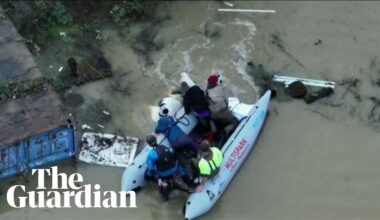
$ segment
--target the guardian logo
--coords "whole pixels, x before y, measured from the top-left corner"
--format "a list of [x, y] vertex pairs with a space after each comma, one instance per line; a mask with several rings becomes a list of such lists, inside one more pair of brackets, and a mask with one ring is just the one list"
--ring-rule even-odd
[[[137, 208], [136, 203], [136, 195], [134, 191], [123, 192], [105, 191], [104, 192], [100, 191], [100, 185], [96, 183], [93, 187], [91, 184], [83, 185], [78, 185], [83, 182], [83, 178], [81, 174], [75, 173], [68, 176], [64, 173], [58, 173], [58, 168], [55, 166], [50, 169], [32, 169], [32, 174], [33, 176], [36, 172], [38, 176], [38, 185], [35, 191], [28, 191], [27, 193], [24, 185], [15, 185], [9, 188], [7, 195], [7, 201], [10, 206], [16, 208], [24, 208], [28, 206], [31, 208], [71, 208], [74, 201], [74, 205], [79, 208]], [[45, 185], [45, 176], [51, 176], [51, 187], [48, 191]], [[129, 206], [127, 206], [127, 198], [129, 198]]]

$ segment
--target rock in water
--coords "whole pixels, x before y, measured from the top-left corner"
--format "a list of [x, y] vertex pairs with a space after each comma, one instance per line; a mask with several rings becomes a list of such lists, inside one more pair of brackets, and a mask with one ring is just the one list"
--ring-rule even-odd
[[304, 98], [307, 93], [307, 89], [305, 85], [300, 81], [297, 81], [290, 83], [286, 90], [287, 94], [294, 98]]
[[213, 23], [209, 25], [206, 24], [205, 29], [205, 35], [210, 38], [213, 37], [215, 37], [219, 36], [222, 29], [222, 25], [220, 23], [214, 22], [216, 23]]

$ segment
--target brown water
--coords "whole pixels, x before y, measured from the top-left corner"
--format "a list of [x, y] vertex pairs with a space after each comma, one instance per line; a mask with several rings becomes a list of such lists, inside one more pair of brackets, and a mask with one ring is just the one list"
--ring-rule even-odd
[[[378, 97], [380, 89], [374, 82], [380, 79], [380, 64], [376, 57], [380, 49], [378, 42], [380, 11], [380, 2], [235, 2], [237, 8], [276, 9], [276, 14], [261, 14], [217, 12], [217, 8], [226, 6], [219, 2], [189, 2], [181, 1], [170, 4], [169, 11], [173, 18], [164, 22], [159, 34], [166, 47], [150, 55], [155, 64], [151, 67], [144, 66], [142, 59], [129, 48], [129, 39], [124, 39], [111, 30], [103, 30], [103, 51], [113, 67], [122, 86], [127, 86], [131, 94], [127, 96], [112, 92], [109, 88], [112, 79], [89, 84], [72, 90], [84, 95], [87, 104], [94, 100], [102, 99], [108, 106], [113, 118], [104, 131], [109, 132], [120, 131], [126, 134], [142, 138], [153, 129], [154, 124], [150, 118], [149, 106], [153, 105], [177, 84], [180, 72], [187, 71], [196, 82], [204, 82], [208, 74], [215, 71], [222, 73], [232, 93], [244, 101], [253, 103], [257, 96], [254, 80], [244, 72], [246, 62], [252, 60], [257, 64], [262, 63], [269, 72], [279, 72], [283, 74], [308, 78], [333, 80], [338, 82], [352, 77], [361, 80], [349, 93], [344, 86], [338, 85], [333, 96], [309, 105], [297, 100], [286, 102], [273, 101], [270, 106], [271, 114], [255, 148], [226, 192], [209, 214], [201, 219], [380, 219], [380, 172], [378, 168], [380, 164], [379, 123], [375, 120], [379, 115], [379, 109], [374, 110], [374, 118], [369, 117], [374, 104], [368, 97]], [[168, 203], [161, 203], [156, 188], [152, 185], [139, 193], [137, 199], [138, 209], [64, 209], [12, 210], [2, 201], [0, 219], [156, 219], [181, 219], [181, 209], [186, 195], [176, 192]], [[69, 173], [76, 171], [83, 174], [86, 183], [99, 183], [104, 190], [119, 190], [123, 169], [68, 163], [62, 169]], [[220, 37], [208, 38], [199, 34], [206, 22], [215, 23], [221, 27]], [[281, 38], [287, 54], [271, 43], [273, 33]], [[142, 27], [136, 25], [131, 36]], [[354, 97], [355, 92], [360, 95], [360, 100]], [[320, 39], [322, 44], [314, 45]], [[125, 76], [121, 73], [132, 71]]]

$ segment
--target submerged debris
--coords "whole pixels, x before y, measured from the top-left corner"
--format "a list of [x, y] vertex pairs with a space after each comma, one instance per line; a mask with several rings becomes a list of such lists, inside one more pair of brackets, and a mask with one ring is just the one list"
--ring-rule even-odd
[[374, 105], [371, 110], [368, 117], [371, 121], [372, 123], [376, 123], [380, 122], [380, 113], [379, 109], [380, 105], [380, 99], [377, 98], [372, 96], [372, 97], [368, 98], [373, 102]]
[[112, 72], [111, 67], [108, 61], [102, 56], [93, 55], [93, 56], [89, 58], [77, 63], [74, 58], [68, 58], [68, 65], [70, 67], [65, 69], [67, 70], [61, 73], [60, 77], [61, 81], [65, 83], [70, 85], [74, 84], [78, 86], [91, 81], [107, 78], [112, 76]]
[[75, 108], [73, 109], [75, 117], [75, 122], [77, 126], [82, 128], [83, 129], [87, 129], [97, 131], [101, 131], [112, 119], [112, 114], [104, 114], [104, 110], [106, 112], [111, 112], [110, 110], [105, 103], [101, 100], [97, 100], [91, 104], [87, 104], [82, 106], [79, 108]]
[[317, 39], [319, 40], [315, 42], [314, 45], [317, 46], [321, 44], [322, 44], [322, 40], [321, 39]]
[[255, 82], [255, 85], [259, 87], [260, 88], [259, 93], [260, 96], [264, 94], [267, 90], [272, 90], [272, 96], [275, 96], [277, 100], [282, 101], [291, 101], [290, 97], [286, 94], [284, 87], [279, 85], [278, 83], [274, 83], [273, 78], [273, 74], [267, 72], [262, 64], [258, 64], [257, 66], [252, 62], [254, 61], [250, 61], [247, 63], [246, 70], [247, 74], [253, 77]]
[[220, 32], [222, 31], [223, 25], [221, 23], [217, 22], [211, 23], [210, 25], [207, 21], [205, 24], [204, 31], [204, 35], [209, 38], [218, 37], [220, 36]]
[[305, 86], [309, 86], [325, 88], [334, 88], [336, 83], [333, 81], [320, 80], [303, 78], [288, 76], [278, 75], [274, 75], [273, 80], [277, 82], [284, 83], [284, 84], [286, 87], [290, 84], [294, 82], [298, 81], [302, 82]]
[[329, 87], [327, 88], [321, 88], [315, 91], [312, 90], [315, 90], [309, 87], [309, 89], [300, 81], [296, 81], [292, 83], [287, 87], [286, 86], [285, 92], [290, 96], [294, 98], [301, 99], [302, 99], [308, 104], [310, 104], [322, 98], [327, 97], [334, 93], [333, 89]]
[[356, 78], [349, 78], [341, 81], [341, 86], [345, 87], [346, 89], [343, 94], [341, 98], [342, 100], [346, 95], [348, 93], [352, 94], [355, 99], [359, 102], [363, 101], [362, 100], [357, 87], [360, 82], [360, 80]]
[[114, 77], [110, 83], [108, 88], [113, 92], [115, 92], [119, 93], [124, 96], [130, 96], [131, 94], [130, 90], [129, 90], [128, 86], [130, 83], [129, 81], [125, 80], [122, 79], [131, 72], [133, 71], [129, 71], [122, 74], [120, 74]]
[[304, 101], [308, 104], [310, 104], [314, 102], [319, 99], [330, 96], [330, 95], [334, 93], [334, 90], [331, 88], [322, 88], [314, 92], [308, 92], [304, 97]]
[[84, 99], [82, 95], [75, 93], [70, 93], [66, 95], [63, 98], [64, 103], [71, 107], [77, 107], [81, 106], [84, 102]]
[[326, 97], [334, 93], [333, 88], [324, 88], [317, 90], [308, 87], [300, 81], [295, 81], [286, 86], [282, 83], [277, 82], [273, 80], [276, 75], [268, 73], [264, 68], [263, 64], [259, 64], [257, 67], [252, 61], [248, 61], [246, 69], [246, 72], [254, 78], [256, 85], [260, 88], [259, 95], [263, 95], [266, 90], [272, 90], [274, 96], [280, 101], [291, 101], [290, 97], [300, 99], [304, 99], [305, 102], [309, 104], [312, 103], [321, 98]]

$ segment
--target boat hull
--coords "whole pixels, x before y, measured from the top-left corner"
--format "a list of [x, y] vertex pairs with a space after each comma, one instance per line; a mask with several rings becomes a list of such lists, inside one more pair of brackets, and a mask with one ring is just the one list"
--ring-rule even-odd
[[199, 192], [193, 193], [189, 196], [185, 205], [185, 219], [193, 219], [204, 214], [210, 210], [221, 196], [245, 160], [255, 143], [259, 134], [265, 119], [270, 98], [271, 92], [267, 91], [254, 106], [247, 117], [242, 120], [239, 125], [222, 148], [222, 151], [224, 158], [218, 175], [208, 181], [204, 186], [203, 190]]

